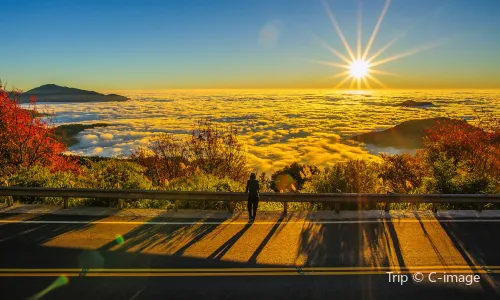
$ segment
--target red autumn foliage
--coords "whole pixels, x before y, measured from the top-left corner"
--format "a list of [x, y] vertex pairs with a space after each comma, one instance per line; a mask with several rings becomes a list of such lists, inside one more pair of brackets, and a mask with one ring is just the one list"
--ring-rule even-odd
[[62, 155], [62, 152], [66, 150], [66, 146], [57, 140], [54, 135], [55, 127], [48, 122], [37, 117], [36, 97], [30, 97], [30, 104], [27, 109], [23, 109], [16, 101], [9, 99], [9, 95], [0, 84], [0, 175], [8, 175], [14, 173], [22, 167], [29, 167], [37, 165], [48, 167], [55, 171], [77, 171], [79, 168], [75, 161]]
[[484, 174], [499, 175], [500, 171], [500, 144], [498, 139], [500, 132], [488, 130], [470, 125], [465, 121], [461, 122], [440, 124], [434, 128], [429, 130], [428, 136], [424, 141], [424, 147], [427, 153], [431, 157], [440, 153], [445, 154], [447, 158], [452, 158], [455, 165], [462, 164], [466, 165], [470, 171], [479, 172], [483, 172]]

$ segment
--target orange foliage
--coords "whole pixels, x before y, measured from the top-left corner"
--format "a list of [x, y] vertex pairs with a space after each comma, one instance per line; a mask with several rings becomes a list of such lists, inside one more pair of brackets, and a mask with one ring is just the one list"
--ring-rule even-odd
[[61, 153], [66, 150], [66, 146], [62, 143], [56, 140], [54, 133], [55, 128], [45, 121], [37, 117], [36, 101], [36, 97], [31, 97], [28, 109], [23, 109], [16, 101], [9, 99], [9, 96], [0, 84], [0, 170], [1, 174], [8, 175], [16, 171], [22, 167], [28, 167], [39, 165], [48, 167], [55, 171], [64, 170], [77, 171], [78, 169], [76, 162], [67, 157], [62, 156]]
[[429, 130], [429, 135], [424, 141], [424, 148], [431, 159], [440, 153], [445, 154], [447, 158], [451, 158], [456, 166], [460, 164], [467, 166], [470, 171], [480, 172], [485, 174], [500, 175], [500, 144], [498, 140], [499, 132], [483, 130], [482, 128], [475, 127], [470, 125], [465, 122], [454, 124], [441, 124], [435, 128]]

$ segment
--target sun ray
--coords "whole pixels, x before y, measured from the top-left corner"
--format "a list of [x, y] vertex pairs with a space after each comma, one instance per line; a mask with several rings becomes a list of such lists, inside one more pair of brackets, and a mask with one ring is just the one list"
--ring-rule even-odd
[[402, 76], [401, 75], [396, 73], [388, 72], [380, 70], [370, 69], [370, 73], [384, 75], [398, 77]]
[[340, 87], [350, 79], [353, 76], [349, 75], [345, 78], [339, 83], [333, 88], [336, 89]]
[[332, 80], [335, 80], [340, 78], [344, 78], [344, 77], [349, 75], [349, 71], [345, 71], [343, 72], [328, 76], [323, 77], [325, 78], [320, 79], [320, 82], [330, 82], [331, 84]]
[[331, 21], [341, 40], [349, 55], [352, 60], [356, 60], [353, 52], [338, 24], [338, 23], [334, 15], [326, 1], [327, 0], [322, 0], [324, 6]]
[[413, 55], [420, 52], [425, 51], [443, 44], [445, 42], [441, 41], [440, 42], [429, 45], [423, 46], [410, 50], [406, 52], [394, 55], [385, 59], [374, 62], [370, 64], [373, 67], [382, 65], [408, 56]]
[[380, 55], [392, 46], [401, 36], [399, 36], [393, 39], [387, 44], [378, 51], [376, 53], [366, 60], [367, 62], [371, 63], [374, 59]]
[[362, 48], [362, 14], [363, 4], [362, 0], [358, 0], [358, 22], [357, 41], [357, 58], [359, 59], [361, 58]]
[[326, 49], [348, 64], [351, 61], [346, 56], [336, 49], [331, 46], [326, 41], [319, 37], [317, 35], [310, 31], [306, 31], [306, 32], [315, 42], [319, 44]]
[[383, 83], [373, 76], [369, 74], [367, 74], [367, 77], [377, 84], [384, 88], [387, 88]]
[[367, 77], [363, 77], [363, 79], [362, 77], [363, 81], [368, 88], [369, 89], [371, 89], [371, 87], [367, 79]]
[[328, 66], [340, 68], [347, 69], [349, 69], [349, 66], [347, 65], [333, 62], [317, 60], [309, 60], [311, 61], [315, 63], [316, 63]]
[[351, 71], [345, 71], [340, 73], [327, 77], [329, 78], [327, 79], [336, 79], [344, 76], [348, 76], [350, 72]]
[[437, 9], [427, 12], [424, 16], [420, 18], [415, 22], [409, 26], [402, 32], [396, 37], [392, 40], [375, 54], [366, 60], [369, 62], [372, 62], [373, 60], [384, 52], [398, 40], [404, 37], [410, 30], [418, 25], [427, 19], [429, 16], [438, 14], [439, 13], [444, 10], [444, 9], [449, 3], [448, 4], [444, 3], [444, 4], [437, 8]]
[[325, 48], [342, 60], [347, 63], [350, 63], [350, 61], [346, 56], [341, 53], [336, 49], [330, 46], [329, 44], [322, 40], [318, 38], [318, 42]]
[[349, 89], [352, 89], [354, 87], [356, 80], [356, 78], [354, 77], [352, 77], [352, 80], [350, 84]]
[[362, 59], [365, 60], [375, 39], [381, 24], [383, 20], [391, 2], [391, 0], [386, 0], [384, 7], [380, 16], [373, 31], [368, 43], [363, 54]]
[[357, 89], [360, 90], [361, 88], [361, 78], [357, 78]]

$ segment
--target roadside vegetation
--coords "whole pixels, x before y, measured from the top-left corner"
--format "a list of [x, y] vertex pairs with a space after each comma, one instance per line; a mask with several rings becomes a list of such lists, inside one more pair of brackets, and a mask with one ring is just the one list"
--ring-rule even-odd
[[[61, 140], [49, 118], [43, 118], [37, 113], [36, 100], [33, 96], [28, 109], [22, 108], [15, 100], [18, 95], [6, 92], [0, 83], [0, 185], [11, 186], [68, 188], [72, 187], [85, 188], [149, 190], [243, 192], [250, 170], [244, 145], [239, 139], [238, 130], [230, 126], [217, 125], [208, 120], [199, 120], [189, 136], [163, 134], [153, 137], [145, 147], [137, 149], [128, 157], [112, 158], [70, 156], [63, 153], [67, 150], [67, 140]], [[479, 117], [479, 127], [468, 126], [465, 121], [439, 125], [429, 131], [421, 149], [412, 154], [388, 155], [382, 153], [380, 162], [353, 160], [339, 162], [328, 168], [294, 163], [272, 174], [258, 173], [262, 192], [327, 193], [400, 193], [413, 194], [436, 193], [457, 194], [500, 193], [500, 118], [483, 112]], [[171, 208], [174, 201], [142, 200], [125, 202], [125, 207], [144, 208]], [[180, 208], [215, 209], [225, 209], [225, 203], [216, 201], [210, 202], [180, 201]], [[118, 201], [108, 201], [104, 199], [82, 199], [70, 198], [70, 205], [116, 206]], [[61, 198], [16, 197], [17, 201], [31, 203], [61, 204]], [[330, 208], [320, 204], [296, 203], [290, 205], [289, 209], [321, 209]], [[260, 208], [266, 210], [282, 210], [282, 203], [261, 203]], [[342, 209], [376, 208], [354, 204]], [[410, 204], [393, 204], [393, 208], [409, 208]], [[449, 208], [469, 208], [465, 205], [456, 205]], [[236, 209], [245, 209], [244, 204], [239, 203]], [[416, 207], [426, 208], [425, 204]]]

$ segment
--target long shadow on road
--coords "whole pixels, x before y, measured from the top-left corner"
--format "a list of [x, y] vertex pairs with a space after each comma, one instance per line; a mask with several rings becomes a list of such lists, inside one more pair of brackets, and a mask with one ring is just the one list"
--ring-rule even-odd
[[[490, 224], [486, 223], [441, 223], [442, 227], [447, 234], [454, 246], [469, 266], [473, 272], [484, 271], [486, 266], [500, 266], [500, 258], [498, 250], [499, 242], [499, 238], [492, 238], [492, 231], [494, 230]], [[483, 289], [491, 294], [495, 294], [500, 298], [500, 282], [488, 274], [483, 274], [480, 283]]]
[[[406, 266], [405, 255], [419, 255], [418, 245], [414, 240], [414, 236], [422, 236], [430, 241], [431, 249], [427, 253], [434, 253], [442, 263], [445, 258], [439, 253], [444, 246], [434, 244], [440, 236], [435, 228], [419, 223], [399, 225], [391, 222], [357, 223], [341, 223], [289, 222], [283, 216], [271, 224], [231, 224], [233, 220], [222, 220], [216, 223], [207, 224], [205, 219], [193, 220], [185, 224], [158, 224], [153, 222], [166, 220], [157, 217], [139, 225], [103, 225], [74, 223], [48, 224], [4, 224], [0, 226], [0, 254], [1, 258], [0, 268], [90, 268], [89, 273], [95, 268], [155, 269], [160, 268], [219, 268], [276, 267], [276, 264], [258, 262], [267, 261], [266, 256], [280, 254], [273, 249], [291, 251], [298, 258], [303, 258], [303, 265], [314, 267], [369, 267]], [[64, 299], [71, 295], [75, 299], [92, 297], [98, 299], [131, 299], [163, 298], [162, 293], [171, 289], [176, 292], [168, 297], [181, 300], [199, 296], [209, 299], [240, 298], [245, 299], [255, 297], [266, 299], [266, 295], [273, 294], [272, 299], [304, 297], [310, 299], [325, 299], [334, 291], [341, 299], [387, 299], [394, 295], [405, 296], [405, 292], [387, 284], [386, 276], [350, 275], [346, 276], [288, 276], [284, 277], [260, 276], [231, 278], [227, 277], [168, 278], [148, 277], [118, 278], [105, 277], [91, 278], [71, 277], [69, 284], [48, 294], [47, 299]], [[471, 266], [478, 264], [500, 265], [495, 246], [490, 223], [441, 223], [442, 227], [464, 259]], [[11, 299], [20, 299], [28, 297], [50, 285], [54, 278], [1, 278], [2, 287], [18, 296]], [[436, 288], [417, 286], [409, 282], [407, 290], [415, 292], [419, 297], [437, 295], [445, 291]], [[249, 259], [236, 261], [225, 259], [233, 248], [241, 249], [242, 245], [250, 247]], [[51, 221], [68, 217], [42, 216], [33, 216], [32, 221]], [[489, 295], [496, 293], [491, 285], [481, 282], [484, 291]], [[460, 296], [473, 295], [484, 295], [477, 291], [462, 291]], [[114, 237], [115, 229], [124, 231], [119, 240]], [[97, 241], [89, 232], [108, 237]], [[91, 221], [97, 221], [103, 217], [86, 218]], [[413, 243], [416, 249], [407, 246]]]
[[282, 215], [276, 222], [268, 233], [256, 249], [248, 261], [249, 264], [257, 264], [257, 257], [259, 256], [266, 245], [270, 240], [274, 234], [275, 234], [282, 223], [284, 218]]
[[[7, 243], [38, 244], [45, 243], [62, 234], [79, 231], [82, 231], [94, 226], [91, 222], [100, 220], [105, 217], [93, 216], [89, 217], [89, 216], [80, 217], [76, 216], [70, 216], [71, 221], [77, 221], [73, 223], [63, 223], [68, 220], [68, 216], [48, 215], [29, 215], [29, 217], [19, 218], [26, 215], [7, 214], [9, 215], [0, 215], [0, 218], [4, 220], [14, 221], [18, 220], [22, 221], [35, 222], [33, 223], [27, 223], [19, 222], [2, 224], [0, 227], [0, 243]], [[53, 222], [53, 224], [49, 224], [44, 222]], [[56, 223], [60, 221], [60, 225]]]

